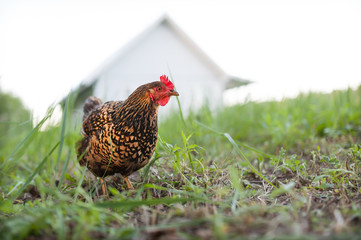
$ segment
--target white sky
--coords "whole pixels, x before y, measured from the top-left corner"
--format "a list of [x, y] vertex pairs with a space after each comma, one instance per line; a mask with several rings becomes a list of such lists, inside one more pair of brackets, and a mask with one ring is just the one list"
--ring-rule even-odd
[[148, 1], [126, 1], [92, 0], [80, 1], [0, 0], [0, 87], [21, 97], [26, 105], [37, 113], [43, 113], [47, 107], [64, 96], [70, 89], [75, 87], [108, 57], [159, 18], [162, 14], [166, 13], [218, 64], [229, 74], [257, 82], [252, 86], [240, 91], [241, 95], [254, 94], [255, 98], [292, 96], [301, 91], [326, 91], [361, 85], [361, 0], [302, 0], [298, 1], [286, 0], [263, 0], [175, 1], [168, 0]]

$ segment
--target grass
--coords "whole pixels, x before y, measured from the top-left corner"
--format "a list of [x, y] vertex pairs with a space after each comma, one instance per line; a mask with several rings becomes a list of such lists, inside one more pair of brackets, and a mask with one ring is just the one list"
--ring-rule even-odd
[[287, 99], [280, 102], [250, 103], [227, 108], [214, 112], [205, 107], [184, 117], [176, 112], [159, 125], [159, 139], [156, 151], [150, 163], [144, 168], [130, 177], [136, 190], [128, 191], [122, 178], [117, 175], [107, 178], [109, 197], [99, 196], [100, 182], [77, 163], [74, 145], [80, 137], [80, 127], [71, 120], [72, 98], [66, 101], [63, 119], [60, 124], [43, 131], [39, 131], [52, 114], [52, 109], [36, 127], [24, 135], [21, 126], [12, 128], [9, 141], [0, 151], [0, 239], [240, 239], [289, 239], [329, 239], [358, 239], [361, 233], [361, 87], [355, 90], [336, 91], [331, 94], [304, 93], [295, 99]]

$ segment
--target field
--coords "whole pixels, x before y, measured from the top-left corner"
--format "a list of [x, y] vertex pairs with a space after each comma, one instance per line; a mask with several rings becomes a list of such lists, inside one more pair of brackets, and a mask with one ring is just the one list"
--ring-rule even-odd
[[107, 177], [109, 196], [99, 196], [100, 181], [77, 163], [74, 146], [80, 137], [80, 125], [71, 120], [72, 98], [68, 98], [61, 123], [56, 126], [40, 131], [52, 115], [52, 107], [45, 118], [34, 129], [28, 129], [27, 123], [13, 123], [4, 138], [0, 156], [0, 239], [317, 239], [361, 239], [361, 87], [355, 90], [336, 91], [330, 94], [311, 93], [278, 102], [252, 103], [229, 107], [212, 112], [207, 107], [184, 116], [181, 111], [175, 112], [159, 125], [159, 139], [156, 151], [150, 163], [144, 168], [130, 177], [135, 190], [126, 190], [126, 185], [121, 176]]

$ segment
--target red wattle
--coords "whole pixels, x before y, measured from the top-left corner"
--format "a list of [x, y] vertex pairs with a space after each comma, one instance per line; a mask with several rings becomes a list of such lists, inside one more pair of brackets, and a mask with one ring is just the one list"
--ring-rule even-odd
[[158, 101], [158, 102], [161, 106], [165, 106], [168, 102], [170, 98], [171, 97], [164, 97], [164, 98]]

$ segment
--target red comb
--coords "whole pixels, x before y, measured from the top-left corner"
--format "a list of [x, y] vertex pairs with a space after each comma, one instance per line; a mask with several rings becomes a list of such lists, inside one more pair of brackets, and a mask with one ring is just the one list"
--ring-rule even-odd
[[168, 88], [174, 90], [174, 86], [172, 82], [167, 78], [169, 77], [165, 75], [161, 75], [163, 76], [160, 76], [160, 81], [164, 83]]

